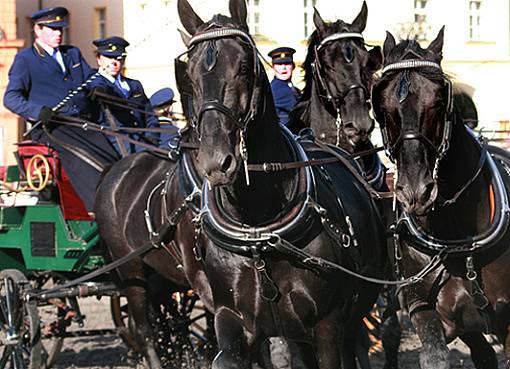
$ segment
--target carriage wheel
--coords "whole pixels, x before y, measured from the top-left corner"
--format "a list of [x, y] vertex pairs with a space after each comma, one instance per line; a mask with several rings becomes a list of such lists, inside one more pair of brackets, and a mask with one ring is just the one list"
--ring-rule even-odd
[[65, 318], [65, 313], [62, 308], [56, 306], [56, 303], [49, 302], [49, 303], [39, 307], [39, 310], [41, 322], [41, 334], [43, 339], [41, 348], [42, 352], [42, 360], [45, 369], [51, 368], [55, 363], [62, 349], [67, 326], [68, 326], [68, 322]]
[[24, 301], [24, 289], [28, 287], [28, 282], [26, 278], [20, 271], [12, 269], [0, 270], [0, 368], [17, 369], [37, 369], [41, 368], [41, 347], [39, 319], [36, 303], [31, 301]]
[[110, 305], [113, 322], [116, 329], [123, 342], [131, 349], [136, 353], [141, 354], [142, 350], [135, 338], [132, 325], [133, 324], [132, 320], [129, 315], [127, 300], [124, 296], [112, 296], [110, 300]]
[[154, 326], [161, 358], [163, 363], [170, 367], [184, 367], [197, 368], [208, 367], [213, 357], [216, 353], [216, 347], [212, 319], [212, 315], [208, 312], [200, 301], [197, 295], [191, 291], [174, 293], [168, 303], [160, 306], [160, 310], [156, 317], [155, 325]]
[[[160, 306], [160, 310], [152, 314], [152, 322], [155, 333], [160, 358], [165, 366], [197, 368], [206, 365], [205, 363], [210, 362], [216, 353], [216, 348], [212, 315], [206, 311], [196, 295], [189, 291], [174, 293], [168, 303]], [[125, 297], [113, 296], [110, 301], [113, 321], [123, 342], [137, 353], [141, 353], [142, 349], [136, 341], [133, 326], [133, 322], [129, 315], [128, 305]]]

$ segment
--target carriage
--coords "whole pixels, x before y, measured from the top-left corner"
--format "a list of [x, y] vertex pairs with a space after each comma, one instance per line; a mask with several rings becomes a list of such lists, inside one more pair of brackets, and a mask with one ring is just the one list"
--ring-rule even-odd
[[[130, 329], [130, 321], [127, 303], [115, 281], [115, 275], [111, 273], [101, 273], [100, 269], [108, 263], [108, 257], [100, 242], [97, 224], [86, 211], [84, 206], [72, 187], [55, 151], [47, 146], [28, 141], [17, 144], [15, 155], [17, 164], [0, 168], [0, 368], [51, 368], [63, 346], [64, 338], [72, 334], [67, 330], [73, 323], [83, 327], [85, 316], [80, 312], [79, 298], [89, 296], [109, 298], [114, 329], [80, 330], [71, 335], [118, 334], [130, 349], [139, 354], [141, 349]], [[157, 317], [162, 327], [161, 318], [167, 322], [165, 336], [171, 336], [165, 345], [172, 345], [173, 356], [170, 360], [185, 360], [184, 365], [198, 360], [207, 342], [207, 336], [204, 311], [194, 293], [184, 290], [168, 296], [165, 315]]]

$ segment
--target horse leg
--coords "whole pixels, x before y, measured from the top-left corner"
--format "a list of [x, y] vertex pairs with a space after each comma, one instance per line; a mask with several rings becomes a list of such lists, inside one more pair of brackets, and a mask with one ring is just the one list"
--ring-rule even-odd
[[402, 332], [396, 312], [393, 306], [388, 305], [388, 308], [383, 317], [385, 318], [381, 326], [382, 334], [381, 338], [385, 356], [385, 362], [384, 369], [398, 369], [398, 354]]
[[219, 351], [213, 361], [211, 369], [250, 369], [251, 365], [249, 355], [243, 354], [247, 352], [247, 345], [244, 334], [242, 321], [237, 314], [227, 308], [223, 307], [216, 311], [215, 318], [215, 328], [218, 344]]
[[472, 361], [477, 369], [498, 369], [498, 364], [496, 354], [492, 346], [486, 340], [482, 333], [478, 332], [468, 332], [460, 336], [460, 339], [470, 348]]
[[368, 357], [368, 353], [370, 346], [370, 338], [369, 340], [367, 329], [361, 321], [356, 324], [350, 325], [346, 331], [343, 344], [342, 361], [344, 369], [357, 369], [356, 358], [361, 369], [371, 369]]
[[125, 288], [125, 292], [128, 302], [128, 306], [130, 315], [134, 320], [134, 325], [138, 334], [140, 343], [143, 348], [145, 357], [151, 369], [162, 369], [161, 362], [156, 351], [153, 339], [154, 336], [152, 328], [150, 324], [147, 307], [151, 305], [147, 302], [147, 292], [145, 287], [139, 286], [130, 286]]
[[448, 353], [449, 353], [442, 325], [438, 313], [434, 310], [424, 310], [415, 312], [412, 316], [411, 319], [422, 344], [422, 349], [420, 353], [420, 369], [449, 369]]
[[314, 343], [317, 353], [319, 369], [342, 368], [342, 354], [344, 343], [345, 326], [341, 322], [340, 316], [342, 311], [339, 309], [335, 309], [327, 316], [316, 324], [314, 328]]

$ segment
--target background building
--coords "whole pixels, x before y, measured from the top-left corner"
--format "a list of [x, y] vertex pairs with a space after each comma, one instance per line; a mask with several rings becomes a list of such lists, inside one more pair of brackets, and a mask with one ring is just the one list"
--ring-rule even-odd
[[[489, 129], [510, 129], [510, 105], [506, 101], [505, 87], [510, 85], [510, 0], [367, 0], [369, 12], [367, 27], [364, 33], [366, 42], [374, 45], [383, 44], [386, 29], [400, 39], [410, 37], [416, 38], [425, 46], [434, 39], [441, 27], [445, 24], [444, 68], [453, 78], [464, 83], [477, 104], [481, 124]], [[2, 96], [7, 80], [6, 75], [14, 54], [24, 41], [27, 46], [32, 42], [29, 15], [40, 8], [59, 5], [67, 7], [71, 12], [70, 25], [66, 36], [68, 42], [80, 47], [90, 64], [95, 65], [91, 41], [97, 37], [121, 35], [132, 44], [127, 50], [126, 75], [142, 81], [148, 95], [162, 87], [175, 87], [174, 58], [185, 50], [177, 29], [182, 29], [177, 12], [177, 0], [89, 0], [85, 1], [67, 0], [0, 0], [0, 62], [0, 92]], [[249, 27], [263, 56], [275, 46], [291, 46], [297, 50], [295, 60], [298, 65], [305, 59], [307, 39], [313, 30], [313, 7], [315, 6], [325, 20], [333, 21], [339, 18], [351, 23], [362, 7], [362, 0], [247, 0]], [[0, 165], [10, 159], [11, 144], [24, 124], [16, 124], [16, 118], [0, 106]], [[228, 0], [188, 0], [205, 22], [217, 13], [228, 14]], [[294, 76], [294, 82], [299, 85], [302, 77], [298, 71]]]

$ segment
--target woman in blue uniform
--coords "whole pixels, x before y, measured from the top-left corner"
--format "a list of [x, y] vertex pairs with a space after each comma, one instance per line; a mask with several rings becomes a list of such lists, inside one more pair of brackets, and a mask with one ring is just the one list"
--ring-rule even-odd
[[272, 92], [277, 114], [281, 123], [287, 126], [289, 119], [289, 114], [296, 104], [300, 95], [300, 91], [292, 84], [292, 74], [295, 67], [293, 60], [294, 49], [289, 47], [280, 47], [273, 50], [268, 54], [272, 59], [272, 67], [274, 74], [274, 78], [271, 83]]

